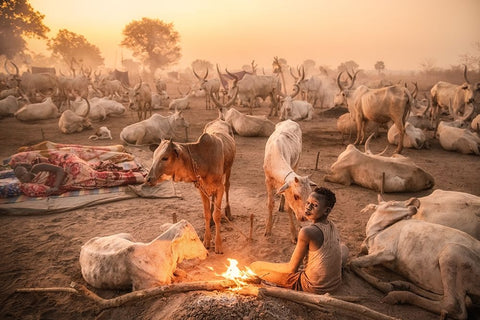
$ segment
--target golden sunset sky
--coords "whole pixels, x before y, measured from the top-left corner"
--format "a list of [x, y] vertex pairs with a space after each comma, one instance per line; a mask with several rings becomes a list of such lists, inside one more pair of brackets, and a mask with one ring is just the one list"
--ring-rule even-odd
[[[476, 53], [473, 44], [480, 39], [480, 0], [294, 0], [224, 0], [220, 1], [202, 0], [30, 0], [33, 8], [45, 15], [44, 23], [51, 29], [49, 37], [55, 36], [59, 29], [66, 29], [86, 37], [89, 42], [99, 47], [107, 67], [119, 67], [121, 56], [130, 57], [130, 51], [119, 46], [123, 28], [133, 20], [139, 20], [143, 17], [156, 18], [168, 23], [172, 22], [179, 33], [182, 58], [177, 67], [189, 66], [194, 59], [204, 59], [232, 69], [239, 68], [255, 59], [259, 67], [269, 68], [274, 56], [285, 58], [290, 65], [300, 64], [307, 59], [312, 59], [319, 65], [326, 65], [335, 68], [343, 61], [355, 60], [362, 69], [373, 69], [376, 61], [383, 60], [388, 70], [418, 70], [422, 62], [429, 60], [438, 67], [447, 68], [460, 63], [459, 56], [466, 53]], [[43, 41], [31, 41], [29, 48], [38, 53], [45, 48]]]

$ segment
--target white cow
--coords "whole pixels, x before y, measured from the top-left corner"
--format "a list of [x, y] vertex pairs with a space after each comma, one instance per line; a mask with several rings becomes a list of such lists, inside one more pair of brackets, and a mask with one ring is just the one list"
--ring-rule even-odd
[[167, 92], [166, 91], [162, 91], [159, 93], [152, 93], [152, 107], [154, 110], [161, 109], [168, 104], [168, 100], [170, 99]]
[[[417, 149], [428, 148], [428, 144], [427, 143], [425, 134], [423, 130], [415, 127], [410, 123], [406, 121], [405, 128], [405, 134], [403, 140], [403, 146], [407, 148], [413, 148]], [[388, 131], [387, 136], [389, 143], [397, 146], [400, 138], [400, 132], [397, 128], [395, 124], [393, 124]]]
[[27, 121], [42, 120], [56, 118], [61, 117], [57, 107], [53, 102], [51, 97], [49, 97], [40, 103], [26, 104], [21, 108], [14, 114], [15, 118], [21, 121]]
[[337, 161], [330, 167], [330, 173], [325, 176], [325, 181], [333, 182], [348, 185], [354, 183], [361, 186], [378, 191], [391, 192], [413, 192], [431, 188], [434, 184], [434, 178], [428, 173], [418, 166], [409, 158], [396, 154], [391, 157], [384, 157], [379, 154], [375, 155], [370, 151], [369, 144], [372, 134], [367, 140], [365, 144], [365, 153], [361, 152], [351, 144], [347, 146], [346, 150], [339, 155]]
[[194, 92], [190, 92], [190, 91], [186, 93], [188, 94], [182, 94], [182, 97], [180, 98], [172, 99], [172, 100], [169, 104], [168, 110], [183, 110], [190, 109], [190, 100], [189, 102], [190, 97], [194, 95]]
[[88, 116], [90, 109], [90, 104], [86, 98], [85, 100], [87, 104], [87, 108], [83, 115], [79, 115], [71, 110], [65, 110], [60, 117], [58, 124], [60, 131], [65, 134], [69, 134], [84, 131], [82, 130], [91, 128], [91, 123]]
[[275, 124], [266, 117], [264, 116], [256, 116], [246, 115], [234, 108], [229, 108], [234, 102], [236, 98], [236, 93], [228, 103], [222, 104], [217, 100], [213, 94], [211, 94], [211, 98], [214, 103], [222, 114], [222, 118], [231, 126], [234, 133], [241, 136], [252, 137], [257, 136], [268, 137], [275, 131]]
[[419, 198], [414, 197], [404, 201], [385, 201], [379, 194], [378, 201], [378, 205], [374, 204], [370, 204], [361, 211], [364, 213], [372, 213], [379, 210], [385, 213], [389, 213], [394, 211], [411, 210], [411, 206], [416, 207], [417, 213], [411, 218], [439, 224], [460, 230], [470, 235], [480, 241], [480, 197], [468, 193], [453, 191], [448, 191], [437, 189], [431, 194], [427, 196]]
[[302, 100], [293, 100], [292, 96], [288, 96], [283, 99], [282, 107], [281, 106], [279, 119], [282, 121], [288, 119], [296, 121], [303, 120], [308, 121], [312, 119], [314, 110], [312, 104]]
[[[101, 121], [105, 120], [109, 116], [120, 116], [125, 113], [126, 109], [122, 104], [116, 101], [106, 98], [92, 97], [94, 98], [89, 99], [90, 106], [90, 110], [88, 115], [91, 120], [96, 121]], [[87, 106], [85, 99], [81, 99], [79, 96], [75, 101], [71, 102], [71, 109], [75, 111], [75, 113], [79, 114], [83, 114]]]
[[1, 100], [0, 101], [0, 117], [12, 116], [20, 109], [21, 105], [18, 98], [12, 95], [9, 95], [9, 96]]
[[457, 151], [464, 154], [473, 154], [480, 155], [480, 136], [476, 133], [470, 131], [470, 130], [459, 127], [463, 125], [463, 121], [458, 121], [450, 122], [441, 121], [437, 128], [436, 136], [440, 143], [443, 149], [450, 151]]
[[[389, 293], [383, 300], [389, 303], [409, 303], [442, 315], [457, 319], [467, 319], [466, 300], [480, 298], [480, 242], [466, 233], [455, 229], [434, 223], [410, 219], [417, 211], [416, 206], [410, 206], [407, 210], [375, 211], [371, 216], [366, 227], [366, 236], [363, 247], [368, 251], [368, 255], [357, 258], [351, 261], [351, 267], [357, 274], [380, 290]], [[412, 283], [405, 281], [383, 282], [360, 268], [381, 265], [399, 274]]]
[[136, 242], [130, 234], [122, 233], [109, 236], [92, 238], [82, 246], [79, 259], [82, 275], [86, 282], [96, 288], [115, 289], [126, 289], [141, 290], [171, 283], [179, 263], [186, 259], [205, 259], [208, 253], [199, 238], [193, 226], [184, 219], [175, 224], [167, 224], [161, 227], [167, 230], [149, 243]]
[[304, 220], [305, 203], [315, 184], [310, 180], [308, 176], [300, 176], [294, 171], [298, 168], [302, 147], [302, 133], [299, 124], [291, 120], [287, 120], [277, 123], [275, 130], [270, 136], [266, 143], [264, 161], [263, 167], [265, 175], [265, 180], [268, 198], [267, 202], [268, 208], [268, 212], [265, 235], [271, 235], [273, 221], [274, 193], [283, 194], [290, 213], [289, 215], [292, 238], [294, 241], [297, 234], [293, 213], [299, 221]]
[[156, 143], [160, 143], [162, 140], [176, 137], [175, 130], [182, 128], [188, 129], [189, 123], [184, 119], [182, 111], [176, 111], [176, 112], [166, 117], [159, 114], [153, 114], [150, 118], [133, 124], [126, 127], [121, 131], [120, 136], [121, 140], [129, 144], [134, 144], [138, 145]]

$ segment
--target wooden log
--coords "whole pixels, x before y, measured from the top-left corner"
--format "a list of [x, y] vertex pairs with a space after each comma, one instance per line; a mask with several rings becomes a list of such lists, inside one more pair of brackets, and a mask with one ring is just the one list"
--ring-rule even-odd
[[398, 319], [383, 314], [364, 306], [340, 300], [328, 294], [321, 295], [291, 290], [289, 289], [273, 287], [263, 287], [258, 289], [258, 296], [267, 296], [285, 299], [309, 306], [314, 305], [318, 306], [331, 312], [336, 312], [345, 314], [356, 318], [380, 320], [387, 320]]

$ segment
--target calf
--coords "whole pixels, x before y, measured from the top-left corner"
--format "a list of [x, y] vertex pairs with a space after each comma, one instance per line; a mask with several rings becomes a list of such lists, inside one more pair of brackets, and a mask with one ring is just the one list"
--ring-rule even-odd
[[81, 247], [79, 260], [83, 277], [87, 283], [96, 288], [113, 289], [126, 289], [141, 290], [171, 283], [179, 263], [186, 259], [206, 259], [207, 251], [200, 240], [193, 226], [184, 219], [175, 224], [167, 224], [161, 227], [167, 230], [149, 243], [136, 242], [130, 234], [124, 233], [103, 237], [96, 237], [91, 239]]
[[154, 114], [148, 119], [135, 123], [124, 128], [120, 134], [120, 139], [128, 144], [142, 145], [143, 144], [159, 143], [165, 139], [170, 139], [176, 137], [175, 130], [181, 128], [185, 128], [186, 131], [190, 124], [184, 119], [182, 111], [176, 111], [176, 112], [166, 117], [159, 114]]
[[369, 150], [369, 142], [372, 137], [372, 134], [365, 144], [365, 153], [360, 152], [353, 144], [348, 145], [345, 151], [340, 154], [337, 160], [330, 168], [330, 173], [325, 176], [325, 181], [333, 182], [348, 185], [354, 183], [364, 187], [378, 191], [389, 192], [415, 192], [433, 187], [434, 183], [434, 178], [408, 158], [400, 155], [394, 155], [391, 157], [384, 157], [379, 154], [375, 155]]
[[213, 206], [213, 218], [215, 225], [215, 253], [223, 253], [222, 240], [220, 233], [221, 211], [222, 198], [225, 191], [227, 205], [225, 211], [227, 218], [231, 219], [229, 199], [230, 175], [236, 151], [236, 147], [231, 128], [226, 122], [219, 118], [205, 125], [204, 132], [196, 142], [183, 144], [165, 140], [161, 142], [154, 152], [152, 165], [146, 180], [149, 185], [154, 185], [160, 181], [170, 178], [174, 181], [192, 182], [199, 191], [203, 204], [205, 223], [204, 245], [209, 249], [211, 238], [210, 224], [211, 214], [211, 206]]
[[103, 126], [99, 128], [98, 128], [94, 135], [92, 135], [88, 138], [91, 140], [101, 140], [108, 139], [112, 140], [113, 139], [111, 133], [111, 132], [107, 127]]
[[169, 104], [168, 110], [185, 110], [190, 108], [190, 100], [189, 102], [190, 97], [195, 93], [189, 91], [187, 94], [181, 94], [182, 96], [181, 98], [173, 99]]
[[[439, 314], [457, 319], [467, 319], [466, 300], [480, 298], [480, 242], [464, 232], [438, 224], [409, 219], [418, 211], [415, 206], [409, 206], [407, 210], [393, 210], [389, 211], [377, 210], [371, 215], [366, 227], [366, 238], [363, 245], [368, 254], [351, 261], [351, 267], [357, 274], [383, 292], [389, 292], [384, 301], [391, 303], [409, 303]], [[382, 265], [412, 282], [400, 281], [385, 283], [360, 268]]]
[[464, 154], [473, 154], [480, 155], [480, 136], [476, 133], [471, 132], [470, 130], [462, 128], [458, 126], [463, 126], [463, 121], [459, 121], [449, 122], [441, 121], [438, 126], [436, 132], [436, 136], [440, 143], [443, 149], [450, 151], [457, 151]]
[[[403, 146], [407, 148], [413, 148], [418, 149], [427, 148], [428, 146], [425, 135], [424, 131], [420, 129], [415, 127], [410, 123], [406, 121], [405, 128], [405, 133], [403, 141]], [[394, 123], [388, 131], [387, 137], [390, 144], [398, 145], [400, 137], [400, 132]]]
[[313, 188], [316, 184], [311, 181], [308, 176], [301, 176], [296, 173], [298, 166], [302, 149], [302, 133], [299, 124], [291, 120], [287, 120], [277, 123], [275, 130], [270, 136], [266, 143], [264, 161], [263, 167], [265, 175], [265, 179], [268, 201], [267, 199], [268, 212], [265, 235], [271, 235], [273, 221], [272, 221], [274, 202], [274, 193], [285, 195], [285, 201], [289, 209], [290, 227], [293, 242], [296, 239], [297, 232], [294, 220], [293, 213], [295, 214], [297, 220], [304, 220], [305, 203]]

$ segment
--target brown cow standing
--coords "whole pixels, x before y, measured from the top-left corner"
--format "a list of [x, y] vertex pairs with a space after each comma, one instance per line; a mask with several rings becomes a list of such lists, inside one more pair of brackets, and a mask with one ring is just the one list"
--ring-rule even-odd
[[229, 200], [230, 175], [236, 151], [236, 147], [231, 126], [219, 118], [205, 125], [204, 132], [195, 143], [180, 143], [164, 140], [154, 151], [152, 166], [147, 177], [147, 184], [153, 185], [170, 177], [174, 181], [193, 182], [200, 193], [204, 207], [205, 225], [204, 246], [209, 249], [211, 238], [210, 224], [211, 214], [211, 204], [213, 208], [213, 219], [215, 223], [215, 253], [223, 253], [220, 232], [222, 194], [226, 192], [226, 201], [225, 214], [231, 219]]

